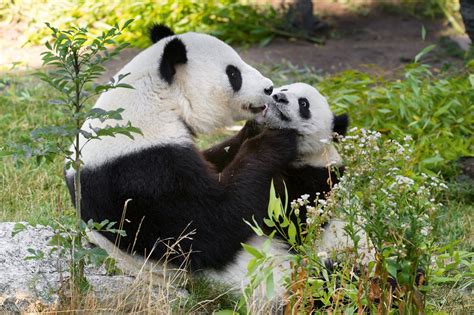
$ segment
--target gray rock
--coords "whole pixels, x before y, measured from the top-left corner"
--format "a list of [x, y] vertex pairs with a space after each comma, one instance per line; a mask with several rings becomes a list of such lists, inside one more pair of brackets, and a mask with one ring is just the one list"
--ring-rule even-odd
[[[12, 233], [15, 223], [11, 222], [2, 222], [0, 226], [0, 314], [7, 313], [33, 312], [44, 309], [52, 309], [59, 300], [58, 292], [68, 275], [65, 271], [67, 266], [66, 261], [54, 254], [49, 255], [51, 248], [46, 244], [53, 233], [50, 228], [42, 226], [35, 227], [29, 226], [23, 231], [12, 237]], [[121, 292], [129, 292], [136, 282], [134, 277], [122, 275], [111, 276], [106, 274], [105, 268], [86, 268], [86, 275], [93, 288], [94, 296], [105, 299], [115, 296]], [[39, 260], [33, 259], [25, 261], [25, 257], [32, 255], [28, 252], [28, 248], [44, 251], [45, 257]]]

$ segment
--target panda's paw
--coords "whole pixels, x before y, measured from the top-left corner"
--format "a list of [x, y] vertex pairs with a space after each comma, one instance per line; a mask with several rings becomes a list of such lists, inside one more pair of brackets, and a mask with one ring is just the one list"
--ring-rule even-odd
[[262, 147], [271, 152], [272, 157], [281, 159], [281, 163], [288, 163], [296, 159], [297, 153], [297, 134], [296, 130], [290, 129], [265, 129], [260, 135], [255, 138], [260, 138]]
[[262, 124], [260, 124], [255, 120], [248, 120], [244, 126], [239, 133], [240, 138], [241, 136], [242, 141], [252, 138], [260, 134], [263, 130], [264, 129]]

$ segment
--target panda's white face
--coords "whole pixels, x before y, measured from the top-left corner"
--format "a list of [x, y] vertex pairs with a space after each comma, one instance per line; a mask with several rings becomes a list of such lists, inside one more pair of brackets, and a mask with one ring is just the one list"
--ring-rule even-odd
[[[272, 102], [268, 103], [266, 109], [257, 117], [257, 121], [272, 129], [280, 128], [283, 129], [294, 129], [298, 131], [298, 155], [297, 160], [292, 163], [295, 167], [302, 166], [326, 167], [332, 163], [341, 164], [342, 160], [335, 147], [331, 142], [333, 135], [335, 120], [334, 114], [332, 113], [326, 100], [314, 87], [304, 83], [295, 83], [275, 89], [272, 98]], [[347, 128], [347, 118], [346, 116], [345, 124], [342, 128]]]
[[135, 89], [113, 89], [101, 95], [95, 106], [107, 110], [123, 108], [122, 121], [101, 121], [97, 120], [87, 121], [83, 127], [86, 131], [90, 128], [129, 122], [134, 126], [141, 129], [142, 135], [138, 135], [132, 140], [125, 136], [107, 137], [99, 141], [92, 141], [82, 150], [84, 162], [89, 165], [97, 165], [116, 157], [152, 146], [171, 144], [189, 145], [193, 142], [192, 133], [208, 133], [217, 128], [231, 124], [236, 120], [253, 118], [265, 108], [265, 104], [271, 100], [272, 82], [263, 76], [255, 69], [244, 62], [230, 46], [214, 37], [196, 32], [165, 37], [139, 54], [119, 71], [116, 77], [129, 73], [121, 82], [131, 84]]
[[269, 103], [267, 107], [256, 120], [263, 123], [269, 128], [296, 129], [300, 136], [298, 144], [300, 154], [314, 153], [320, 151], [323, 146], [331, 140], [332, 134], [334, 117], [325, 98], [313, 87], [304, 83], [295, 83], [275, 89], [272, 95], [273, 100]]
[[255, 118], [255, 115], [263, 110], [265, 105], [270, 99], [273, 88], [272, 82], [255, 69], [243, 61], [233, 48], [214, 37], [205, 34], [188, 33], [176, 36], [183, 41], [186, 47], [188, 59], [186, 63], [177, 67], [176, 82], [181, 88], [182, 93], [189, 102], [189, 107], [185, 106], [184, 117], [192, 127], [200, 131], [205, 131], [205, 126], [209, 124], [215, 128], [231, 123], [236, 120], [249, 119]]

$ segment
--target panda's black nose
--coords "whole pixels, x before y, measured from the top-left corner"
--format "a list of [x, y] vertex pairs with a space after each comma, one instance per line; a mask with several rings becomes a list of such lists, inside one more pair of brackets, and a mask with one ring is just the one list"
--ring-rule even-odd
[[264, 89], [264, 93], [267, 95], [271, 95], [273, 91], [273, 86], [271, 86], [269, 87]]
[[289, 102], [285, 94], [283, 93], [277, 93], [273, 95], [273, 99], [277, 102], [279, 103], [288, 104]]

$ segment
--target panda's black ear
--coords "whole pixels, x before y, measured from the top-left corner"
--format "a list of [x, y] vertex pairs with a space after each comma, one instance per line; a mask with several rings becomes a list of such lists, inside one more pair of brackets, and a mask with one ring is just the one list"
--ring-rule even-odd
[[171, 36], [176, 34], [168, 27], [164, 25], [160, 24], [153, 24], [149, 29], [149, 36], [152, 42], [155, 43], [164, 38]]
[[344, 136], [346, 135], [349, 124], [349, 117], [347, 113], [339, 115], [334, 115], [333, 127], [333, 131], [342, 136]]
[[174, 38], [165, 45], [159, 68], [159, 71], [162, 78], [163, 79], [170, 84], [172, 83], [174, 75], [176, 74], [176, 65], [181, 64], [185, 64], [187, 61], [187, 55], [186, 48], [183, 42], [179, 38]]

